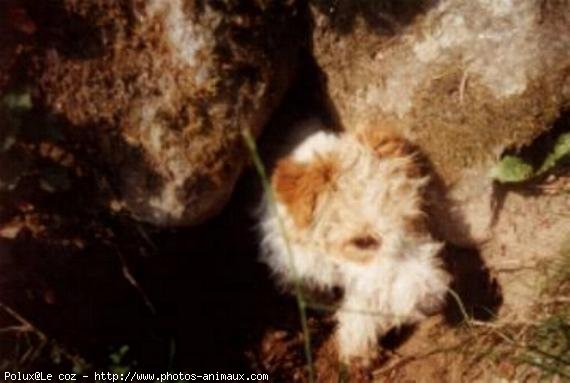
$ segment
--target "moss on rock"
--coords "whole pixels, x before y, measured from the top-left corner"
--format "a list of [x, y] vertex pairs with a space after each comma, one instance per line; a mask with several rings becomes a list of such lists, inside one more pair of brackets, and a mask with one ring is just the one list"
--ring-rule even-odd
[[103, 159], [113, 171], [113, 180], [125, 205], [139, 219], [161, 225], [197, 224], [221, 209], [230, 195], [244, 161], [239, 131], [247, 127], [257, 134], [286, 89], [295, 67], [300, 38], [300, 16], [297, 2], [248, 1], [244, 2], [209, 2], [178, 0], [139, 0], [103, 1], [59, 0], [32, 6], [45, 35], [44, 48], [36, 58], [42, 100], [51, 112], [63, 116], [79, 128], [91, 130], [102, 150]]

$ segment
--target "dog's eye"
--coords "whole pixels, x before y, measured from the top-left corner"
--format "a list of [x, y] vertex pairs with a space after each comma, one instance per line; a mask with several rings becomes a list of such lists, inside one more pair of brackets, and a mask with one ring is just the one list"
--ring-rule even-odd
[[369, 250], [378, 248], [380, 245], [380, 240], [377, 238], [370, 235], [365, 235], [367, 236], [362, 236], [354, 238], [349, 242], [354, 246], [359, 249], [365, 250]]

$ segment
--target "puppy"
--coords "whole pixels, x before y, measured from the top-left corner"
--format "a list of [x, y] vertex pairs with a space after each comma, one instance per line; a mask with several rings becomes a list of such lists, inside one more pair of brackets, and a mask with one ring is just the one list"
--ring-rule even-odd
[[378, 338], [393, 327], [416, 322], [439, 309], [445, 299], [450, 277], [443, 269], [439, 254], [443, 244], [434, 240], [428, 231], [424, 206], [424, 190], [429, 180], [420, 167], [417, 156], [409, 143], [396, 135], [379, 128], [372, 128], [353, 133], [336, 134], [317, 129], [312, 122], [301, 128], [310, 132], [294, 147], [291, 153], [278, 161], [272, 173], [271, 182], [275, 202], [266, 194], [260, 212], [260, 228], [262, 240], [262, 261], [267, 264], [281, 283], [288, 284], [296, 280], [310, 287], [319, 289], [342, 288], [345, 294], [335, 317], [338, 322], [335, 335], [341, 360], [347, 363], [356, 360], [367, 362], [377, 356]]

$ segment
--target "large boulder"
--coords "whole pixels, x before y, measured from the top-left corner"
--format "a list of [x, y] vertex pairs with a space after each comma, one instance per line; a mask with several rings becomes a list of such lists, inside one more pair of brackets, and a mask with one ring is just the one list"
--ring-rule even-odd
[[[384, 125], [396, 130], [417, 144], [431, 162], [437, 180], [431, 194], [432, 228], [437, 235], [454, 244], [478, 249], [483, 263], [474, 268], [469, 257], [454, 253], [453, 263], [465, 264], [471, 274], [489, 270], [493, 282], [488, 286], [468, 285], [464, 288], [482, 300], [484, 308], [499, 294], [502, 314], [512, 320], [530, 320], [542, 290], [529, 281], [542, 281], [544, 265], [557, 264], [561, 249], [569, 236], [570, 179], [567, 166], [522, 184], [499, 184], [495, 178], [503, 154], [520, 154], [540, 162], [549, 146], [570, 129], [570, 1], [450, 0], [412, 2], [398, 1], [359, 2], [316, 0], [310, 3], [313, 20], [312, 44], [316, 61], [323, 73], [328, 101], [340, 127], [349, 130]], [[459, 283], [469, 283], [469, 278], [459, 278]]]
[[349, 130], [371, 125], [389, 125], [419, 145], [433, 163], [434, 168], [447, 188], [455, 213], [450, 216], [447, 208], [435, 215], [439, 228], [448, 239], [463, 245], [483, 242], [491, 236], [493, 183], [490, 174], [502, 152], [523, 147], [548, 130], [570, 103], [570, 5], [569, 1], [453, 0], [410, 2], [390, 1], [366, 2], [314, 0], [311, 5], [314, 22], [312, 37], [315, 57], [326, 78], [326, 90], [341, 127]]
[[37, 22], [42, 47], [36, 58], [40, 99], [49, 112], [63, 117], [76, 128], [80, 139], [90, 137], [97, 147], [94, 151], [109, 172], [112, 187], [118, 192], [114, 207], [124, 207], [140, 220], [159, 225], [186, 225], [199, 223], [221, 210], [230, 195], [246, 157], [239, 130], [247, 128], [257, 135], [288, 86], [294, 71], [303, 28], [299, 25], [301, 18], [296, 1], [283, 2], [263, 1], [224, 1], [208, 2], [185, 0], [59, 0], [54, 2], [30, 2], [30, 12]]

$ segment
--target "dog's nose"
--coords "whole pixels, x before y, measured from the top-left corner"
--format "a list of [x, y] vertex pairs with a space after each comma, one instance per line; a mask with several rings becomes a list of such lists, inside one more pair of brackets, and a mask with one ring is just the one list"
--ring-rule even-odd
[[370, 250], [377, 249], [380, 245], [381, 243], [379, 239], [371, 235], [365, 235], [363, 236], [359, 236], [352, 239], [351, 239], [350, 243], [355, 247], [362, 250]]

